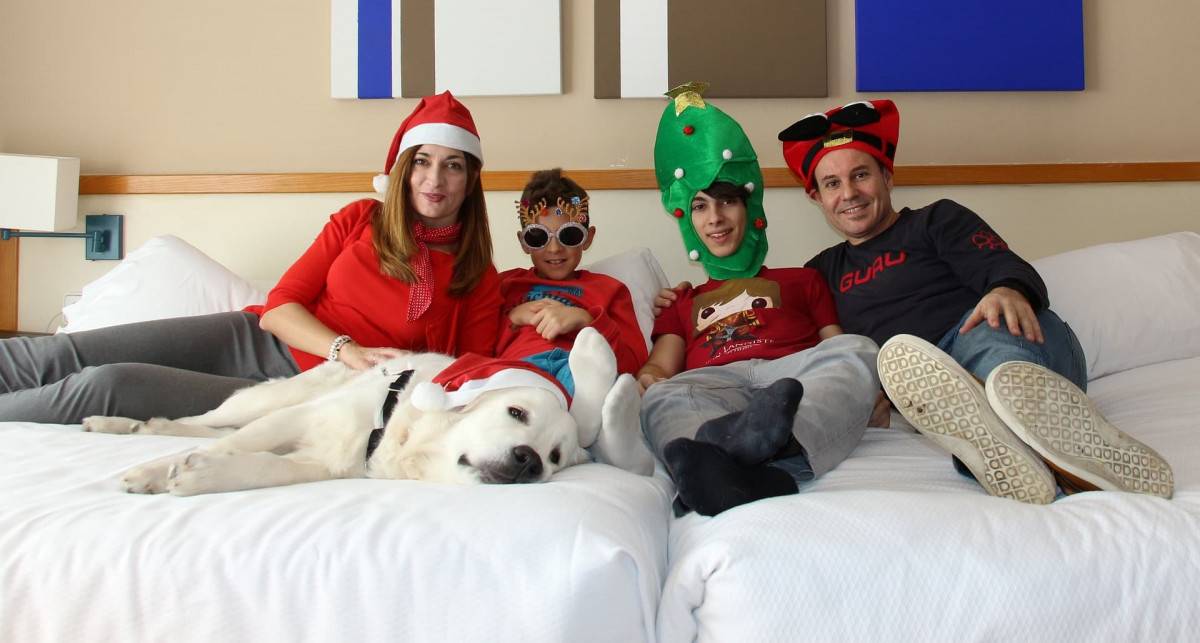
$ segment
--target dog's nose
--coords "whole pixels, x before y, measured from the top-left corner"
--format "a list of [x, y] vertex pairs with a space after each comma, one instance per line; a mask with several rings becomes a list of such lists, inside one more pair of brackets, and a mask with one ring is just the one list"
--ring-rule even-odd
[[517, 483], [533, 481], [539, 480], [543, 472], [543, 463], [537, 452], [532, 448], [526, 445], [522, 445], [512, 448], [512, 454], [513, 461], [519, 469], [516, 478]]

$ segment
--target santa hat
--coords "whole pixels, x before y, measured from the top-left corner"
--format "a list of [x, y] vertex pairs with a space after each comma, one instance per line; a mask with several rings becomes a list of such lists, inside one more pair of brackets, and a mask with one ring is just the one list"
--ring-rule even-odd
[[[655, 172], [663, 206], [677, 221], [690, 260], [700, 262], [709, 276], [716, 279], [747, 278], [757, 274], [769, 249], [765, 231], [767, 221], [763, 206], [762, 174], [755, 151], [740, 125], [732, 118], [703, 99], [701, 95], [708, 83], [694, 82], [673, 89], [666, 94], [673, 99], [666, 107], [660, 119], [654, 147]], [[692, 200], [698, 192], [709, 188], [715, 182], [725, 182], [745, 187], [749, 194], [746, 200], [747, 218], [742, 243], [732, 255], [718, 258], [709, 251], [694, 227], [690, 216]]]
[[814, 171], [821, 158], [830, 151], [847, 148], [858, 149], [874, 156], [889, 170], [893, 170], [898, 139], [899, 123], [898, 111], [892, 100], [878, 100], [869, 102], [857, 102], [822, 113], [810, 114], [781, 132], [778, 139], [782, 142], [784, 159], [789, 168], [801, 181], [809, 191], [815, 188]]
[[465, 406], [487, 391], [507, 388], [524, 387], [540, 388], [553, 393], [565, 411], [570, 407], [570, 397], [562, 384], [529, 362], [521, 360], [490, 358], [468, 353], [443, 370], [429, 382], [421, 382], [414, 389], [411, 399], [414, 406], [423, 411], [437, 411]]
[[373, 178], [373, 186], [378, 193], [386, 193], [388, 177], [400, 153], [411, 147], [427, 144], [436, 144], [466, 152], [483, 162], [480, 139], [470, 111], [447, 91], [439, 95], [422, 98], [413, 111], [401, 124], [393, 139], [386, 161], [384, 173]]

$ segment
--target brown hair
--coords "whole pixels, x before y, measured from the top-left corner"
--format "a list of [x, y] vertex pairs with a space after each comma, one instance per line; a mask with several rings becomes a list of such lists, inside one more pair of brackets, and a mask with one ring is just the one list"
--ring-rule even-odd
[[[552, 207], [559, 197], [566, 201], [570, 201], [572, 197], [587, 198], [588, 194], [580, 185], [571, 179], [563, 176], [561, 167], [534, 172], [526, 184], [521, 195], [521, 203], [535, 204], [544, 199]], [[591, 225], [590, 212], [585, 225]]]
[[[374, 243], [382, 272], [410, 285], [418, 279], [408, 259], [416, 253], [418, 246], [411, 226], [417, 215], [411, 199], [410, 180], [413, 161], [420, 146], [413, 146], [402, 152], [396, 161], [390, 174], [384, 201], [375, 210], [372, 222]], [[460, 298], [478, 285], [484, 274], [492, 265], [492, 243], [481, 179], [482, 162], [471, 154], [464, 152], [469, 176], [467, 194], [459, 211], [458, 221], [462, 223], [461, 235], [453, 266], [453, 279], [449, 287], [449, 295]]]
[[746, 187], [723, 181], [711, 183], [711, 185], [707, 188], [700, 191], [714, 199], [719, 200], [723, 198], [737, 198], [743, 205], [747, 204], [750, 194]]

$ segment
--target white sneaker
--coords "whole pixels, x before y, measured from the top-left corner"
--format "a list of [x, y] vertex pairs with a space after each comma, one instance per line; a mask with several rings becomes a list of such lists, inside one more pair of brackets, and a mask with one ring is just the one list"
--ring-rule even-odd
[[1002, 364], [989, 375], [986, 385], [987, 397], [996, 412], [1020, 438], [1038, 452], [1046, 462], [1070, 484], [1082, 490], [1102, 490], [1144, 493], [1169, 498], [1173, 495], [1173, 472], [1163, 457], [1151, 448], [1122, 432], [1105, 418], [1086, 394], [1066, 378], [1037, 364], [1013, 361]]
[[1017, 436], [993, 410], [979, 381], [948, 355], [927, 341], [911, 335], [897, 335], [883, 344], [878, 355], [878, 372], [884, 388], [893, 405], [917, 430], [963, 462], [989, 494], [1035, 504], [1050, 504], [1056, 496], [1056, 484], [1052, 473], [1039, 456]]

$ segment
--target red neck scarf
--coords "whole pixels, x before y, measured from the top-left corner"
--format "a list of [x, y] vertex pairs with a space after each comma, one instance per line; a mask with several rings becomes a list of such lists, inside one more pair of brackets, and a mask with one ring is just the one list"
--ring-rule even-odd
[[462, 227], [461, 221], [449, 226], [438, 228], [430, 228], [415, 220], [412, 224], [418, 249], [412, 263], [417, 275], [417, 281], [410, 290], [409, 307], [407, 313], [407, 321], [412, 322], [418, 319], [430, 306], [433, 293], [433, 273], [429, 250], [427, 244], [446, 245], [458, 242]]

